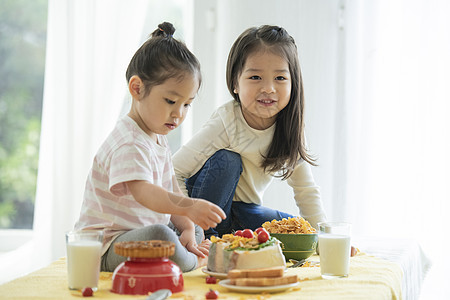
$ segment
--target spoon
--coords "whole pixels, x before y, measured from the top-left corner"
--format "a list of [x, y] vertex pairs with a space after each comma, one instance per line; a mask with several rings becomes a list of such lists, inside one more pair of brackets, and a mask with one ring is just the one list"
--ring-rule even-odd
[[161, 289], [154, 292], [145, 299], [148, 300], [163, 300], [171, 296], [172, 294], [171, 290], [167, 289]]
[[294, 259], [289, 259], [290, 262], [294, 264], [288, 267], [290, 268], [301, 267], [306, 261], [306, 259], [301, 259], [303, 260], [298, 261]]

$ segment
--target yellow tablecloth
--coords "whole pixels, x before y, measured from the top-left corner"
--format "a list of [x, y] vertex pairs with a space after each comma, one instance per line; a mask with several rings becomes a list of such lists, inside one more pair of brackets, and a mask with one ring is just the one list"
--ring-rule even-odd
[[[297, 274], [300, 282], [298, 286], [284, 292], [269, 294], [265, 293], [255, 294], [232, 293], [218, 284], [205, 284], [206, 275], [199, 269], [183, 274], [184, 282], [184, 292], [172, 294], [171, 299], [205, 299], [205, 293], [211, 288], [220, 292], [220, 299], [342, 299], [401, 299], [401, 292], [402, 270], [398, 264], [362, 253], [351, 258], [349, 278], [325, 280], [320, 277], [320, 268], [316, 267], [288, 268], [287, 274]], [[66, 262], [63, 258], [54, 262], [47, 267], [25, 276], [4, 284], [0, 286], [0, 299], [66, 299], [82, 297], [81, 292], [71, 291], [67, 288], [67, 279]], [[112, 273], [102, 272], [100, 276], [99, 289], [93, 296], [98, 299], [118, 298], [123, 299], [145, 299], [145, 296], [132, 296], [118, 295], [110, 292], [112, 284]], [[312, 256], [310, 260], [319, 262], [319, 256]]]

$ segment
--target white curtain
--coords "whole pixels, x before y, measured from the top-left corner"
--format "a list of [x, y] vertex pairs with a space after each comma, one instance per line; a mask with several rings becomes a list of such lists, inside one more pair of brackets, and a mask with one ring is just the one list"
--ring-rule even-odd
[[125, 72], [128, 62], [142, 41], [144, 26], [146, 19], [148, 1], [142, 0], [125, 1], [115, 0], [49, 0], [46, 67], [38, 184], [35, 208], [33, 257], [34, 268], [44, 266], [56, 259], [65, 255], [65, 246], [64, 233], [72, 228], [78, 217], [82, 200], [85, 180], [96, 150], [112, 129], [119, 115], [127, 91], [126, 87]]
[[450, 266], [446, 253], [450, 245], [448, 238], [443, 238], [443, 233], [450, 229], [447, 219], [450, 212], [450, 194], [448, 190], [450, 163], [450, 91], [448, 87], [450, 80], [450, 40], [449, 27], [450, 2], [443, 0], [401, 0], [397, 1], [346, 1], [345, 70], [345, 90], [343, 94], [345, 139], [344, 147], [345, 157], [345, 175], [340, 182], [345, 186], [345, 205], [343, 209], [354, 224], [359, 225], [355, 230], [362, 235], [383, 236], [412, 238], [418, 241], [433, 264], [429, 279], [436, 282], [435, 297], [442, 299], [445, 288], [442, 279]]

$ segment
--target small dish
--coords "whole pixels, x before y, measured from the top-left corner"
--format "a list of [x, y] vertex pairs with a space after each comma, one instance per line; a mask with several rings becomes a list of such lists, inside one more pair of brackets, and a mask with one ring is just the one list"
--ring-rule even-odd
[[238, 286], [230, 284], [230, 279], [225, 279], [227, 280], [223, 280], [219, 281], [219, 285], [220, 285], [230, 290], [235, 292], [250, 293], [257, 293], [266, 292], [271, 293], [282, 292], [294, 287], [295, 287], [300, 283], [298, 282], [284, 285], [266, 286]]
[[221, 273], [213, 272], [208, 270], [207, 267], [203, 267], [202, 270], [202, 272], [208, 275], [213, 276], [220, 279], [227, 278], [227, 273]]

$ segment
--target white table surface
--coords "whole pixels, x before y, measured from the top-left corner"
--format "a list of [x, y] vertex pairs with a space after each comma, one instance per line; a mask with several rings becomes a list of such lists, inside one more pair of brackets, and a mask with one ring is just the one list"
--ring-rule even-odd
[[403, 299], [408, 300], [418, 300], [420, 295], [420, 290], [427, 272], [431, 266], [431, 262], [425, 255], [418, 242], [412, 239], [387, 238], [373, 237], [354, 237], [352, 240], [352, 246], [359, 248], [362, 252], [388, 260], [399, 264], [403, 270], [402, 293]]

